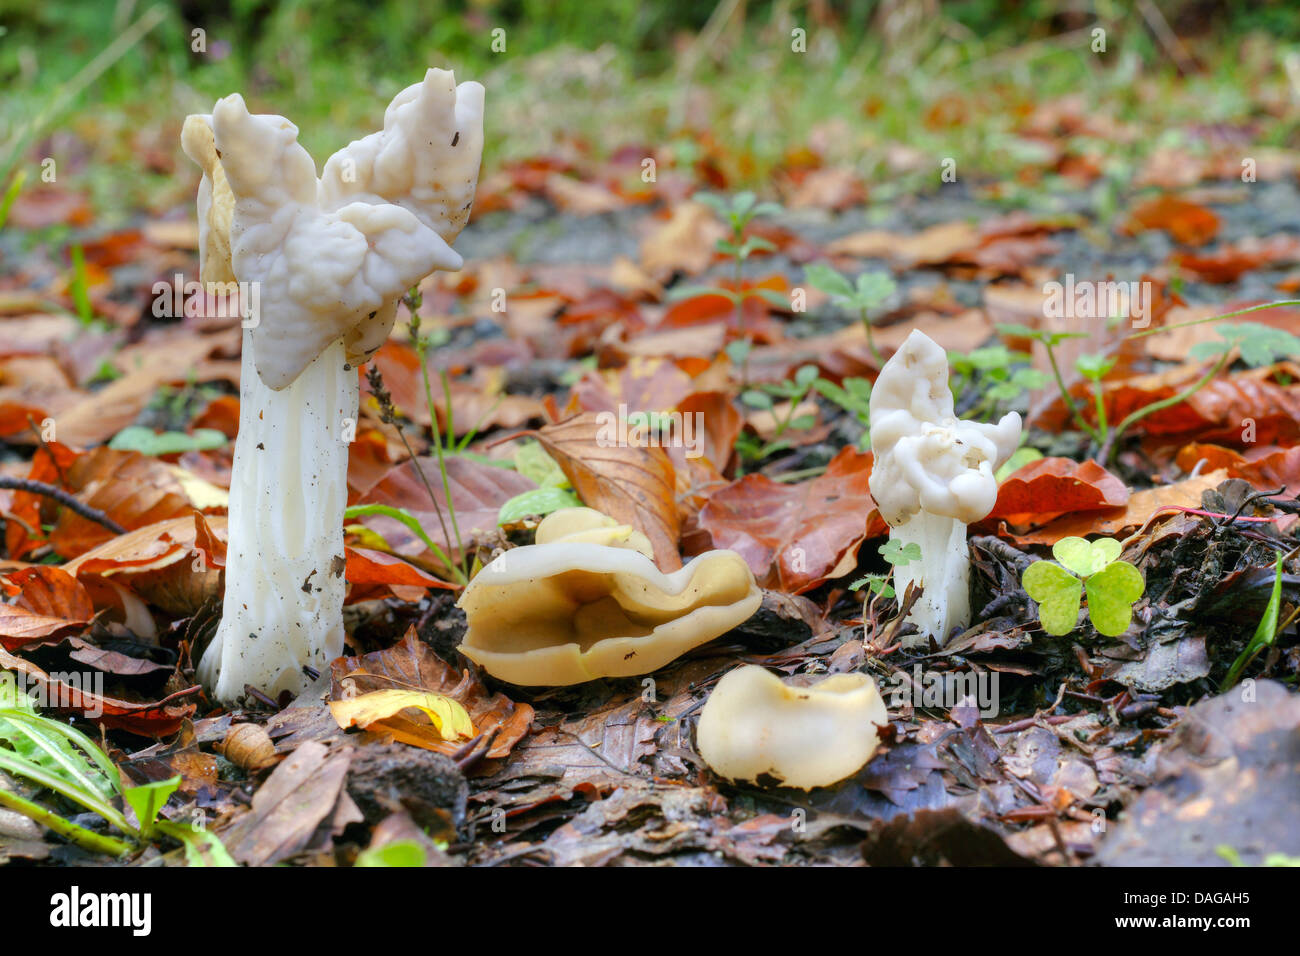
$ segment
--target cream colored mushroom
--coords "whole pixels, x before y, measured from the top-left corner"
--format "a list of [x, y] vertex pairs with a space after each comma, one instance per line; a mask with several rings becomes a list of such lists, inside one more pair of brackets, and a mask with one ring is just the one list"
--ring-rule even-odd
[[466, 613], [468, 629], [460, 650], [491, 674], [516, 685], [568, 686], [601, 677], [621, 677], [648, 673], [743, 623], [760, 607], [761, 594], [745, 561], [736, 553], [723, 550], [704, 553], [669, 575], [660, 571], [651, 560], [651, 545], [643, 534], [590, 508], [560, 510], [544, 519], [537, 529], [536, 544], [508, 550], [482, 569], [466, 589], [458, 603]]
[[869, 490], [890, 527], [890, 540], [919, 545], [922, 559], [895, 568], [895, 590], [902, 596], [911, 582], [924, 590], [907, 619], [942, 644], [954, 629], [969, 625], [969, 555], [965, 526], [984, 518], [995, 505], [998, 488], [994, 473], [1020, 444], [1021, 419], [1012, 411], [995, 424], [957, 419], [949, 386], [947, 353], [920, 330], [914, 330], [885, 365], [873, 387], [870, 404], [870, 425], [874, 461]]
[[878, 729], [888, 722], [887, 708], [872, 678], [862, 673], [836, 674], [809, 686], [791, 686], [760, 666], [744, 665], [726, 674], [716, 686], [702, 710], [697, 729], [698, 752], [715, 773], [732, 780], [757, 781], [766, 775], [786, 786], [807, 789], [829, 785], [854, 774], [872, 758], [879, 744]]

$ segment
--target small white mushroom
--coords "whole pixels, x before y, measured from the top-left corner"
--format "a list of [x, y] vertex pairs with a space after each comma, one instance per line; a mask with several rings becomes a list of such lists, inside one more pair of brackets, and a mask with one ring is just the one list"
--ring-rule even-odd
[[833, 675], [809, 686], [793, 686], [759, 666], [745, 665], [728, 672], [716, 686], [702, 710], [697, 729], [697, 747], [702, 758], [718, 775], [734, 780], [756, 781], [767, 775], [783, 785], [807, 790], [832, 784], [854, 774], [872, 758], [879, 744], [878, 730], [888, 722], [888, 711], [874, 681], [867, 674], [855, 673]]
[[870, 405], [871, 440], [874, 460], [869, 489], [890, 529], [890, 540], [920, 545], [922, 560], [895, 567], [895, 588], [901, 598], [910, 582], [924, 590], [908, 618], [922, 633], [944, 643], [954, 629], [969, 625], [969, 555], [965, 526], [986, 517], [997, 500], [995, 470], [1013, 453], [1021, 437], [1020, 415], [1010, 412], [996, 424], [959, 420], [955, 415], [946, 352], [920, 330], [913, 330], [895, 355], [885, 365], [873, 387]]
[[537, 529], [536, 544], [512, 549], [497, 557], [476, 575], [457, 602], [467, 615], [467, 633], [459, 650], [494, 676], [518, 685], [557, 686], [574, 684], [598, 678], [639, 675], [656, 670], [695, 647], [720, 636], [747, 620], [760, 607], [762, 596], [745, 561], [731, 550], [704, 552], [670, 575], [660, 571], [651, 559], [651, 545], [645, 535], [590, 508], [560, 510], [545, 518]]

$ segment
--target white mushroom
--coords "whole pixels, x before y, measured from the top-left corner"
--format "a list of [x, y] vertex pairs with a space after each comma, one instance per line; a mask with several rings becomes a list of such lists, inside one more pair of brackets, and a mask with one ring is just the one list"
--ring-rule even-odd
[[895, 355], [884, 366], [872, 390], [870, 406], [871, 437], [874, 460], [869, 489], [890, 529], [890, 540], [920, 545], [922, 560], [895, 567], [895, 589], [901, 597], [912, 582], [924, 590], [908, 618], [924, 634], [944, 643], [954, 629], [969, 625], [969, 556], [965, 526], [986, 517], [998, 497], [994, 472], [1017, 448], [1021, 433], [1020, 415], [1008, 412], [996, 425], [956, 419], [948, 378], [948, 363], [945, 351], [921, 331], [913, 330]]
[[700, 755], [718, 775], [735, 780], [758, 781], [766, 775], [786, 786], [807, 789], [830, 785], [855, 773], [871, 759], [879, 744], [878, 730], [888, 722], [888, 711], [873, 679], [862, 673], [837, 674], [805, 687], [786, 683], [760, 666], [745, 665], [728, 672], [716, 685], [700, 715], [696, 738]]
[[202, 279], [206, 282], [234, 279], [257, 286], [261, 312], [245, 323], [241, 377], [241, 414], [232, 475], [225, 602], [220, 628], [200, 662], [199, 677], [222, 702], [238, 701], [248, 684], [270, 694], [305, 688], [304, 664], [320, 670], [343, 648], [344, 551], [342, 531], [350, 425], [357, 415], [359, 364], [388, 337], [401, 295], [435, 269], [460, 269], [462, 259], [448, 245], [468, 218], [481, 157], [483, 88], [475, 82], [456, 85], [451, 72], [430, 69], [422, 82], [399, 93], [387, 110], [384, 130], [352, 144], [330, 158], [321, 182], [293, 124], [279, 116], [250, 114], [238, 93], [219, 100], [210, 116], [189, 116], [181, 141], [186, 151], [205, 171], [199, 195]]

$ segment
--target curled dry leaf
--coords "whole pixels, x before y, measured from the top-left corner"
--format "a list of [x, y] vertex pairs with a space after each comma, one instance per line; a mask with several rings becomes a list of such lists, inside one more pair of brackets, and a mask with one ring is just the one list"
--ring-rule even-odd
[[0, 603], [0, 643], [6, 650], [15, 650], [27, 644], [59, 638], [72, 631], [83, 629], [92, 620], [94, 613], [92, 602], [84, 587], [70, 574], [61, 568], [49, 566], [36, 566], [23, 569], [6, 576], [6, 590], [16, 587], [21, 591], [13, 604]]
[[987, 520], [1000, 519], [1014, 525], [1047, 522], [1065, 513], [1102, 510], [1126, 505], [1129, 499], [1129, 489], [1120, 479], [1092, 460], [1078, 463], [1070, 459], [1053, 457], [1035, 460], [1022, 467], [1005, 479], [999, 487], [997, 501]]
[[675, 498], [675, 470], [664, 448], [653, 445], [641, 447], [630, 440], [631, 435], [618, 435], [617, 419], [611, 420], [592, 413], [583, 413], [532, 432], [563, 471], [584, 504], [644, 533], [652, 544], [655, 560], [661, 569], [669, 571], [682, 567], [678, 547], [680, 520]]
[[1032, 531], [1017, 533], [1008, 528], [1005, 521], [999, 522], [998, 535], [1021, 545], [1035, 544], [1051, 545], [1066, 537], [1082, 537], [1088, 535], [1103, 535], [1111, 537], [1122, 537], [1142, 526], [1154, 515], [1170, 506], [1200, 509], [1202, 492], [1216, 487], [1228, 476], [1226, 470], [1218, 470], [1168, 485], [1133, 492], [1125, 506], [1098, 511], [1064, 515]]
[[194, 714], [197, 705], [192, 700], [201, 689], [196, 685], [152, 702], [129, 701], [92, 692], [53, 678], [34, 664], [0, 649], [0, 668], [22, 672], [39, 688], [45, 708], [61, 714], [76, 715], [111, 728], [120, 729], [143, 736], [162, 737], [175, 733], [184, 721]]
[[[429, 749], [428, 743], [441, 741], [456, 742], [474, 737], [474, 728], [468, 714], [460, 703], [446, 696], [421, 690], [390, 688], [330, 701], [330, 711], [342, 729], [356, 727], [392, 737], [401, 742]], [[418, 721], [411, 711], [424, 715], [425, 721]]]
[[[467, 671], [459, 673], [425, 645], [411, 628], [396, 646], [359, 657], [338, 658], [332, 664], [333, 686], [331, 696], [334, 701], [378, 691], [393, 690], [413, 691], [446, 697], [462, 706], [479, 735], [494, 735], [486, 755], [491, 758], [506, 757], [519, 740], [529, 732], [533, 716], [532, 706], [514, 701], [500, 693], [492, 693]], [[416, 745], [450, 755], [464, 746], [461, 742], [439, 739], [434, 735], [413, 731], [411, 736], [419, 738]]]
[[1213, 444], [1192, 443], [1179, 450], [1176, 459], [1176, 464], [1186, 472], [1194, 472], [1199, 464], [1202, 471], [1226, 469], [1228, 476], [1247, 480], [1258, 489], [1271, 490], [1283, 487], [1292, 495], [1300, 491], [1300, 446], [1286, 447], [1269, 446], [1251, 449], [1243, 453]]

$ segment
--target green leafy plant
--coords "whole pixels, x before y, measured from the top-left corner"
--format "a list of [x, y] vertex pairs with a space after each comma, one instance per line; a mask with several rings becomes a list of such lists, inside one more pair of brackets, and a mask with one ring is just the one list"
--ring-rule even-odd
[[742, 289], [742, 273], [744, 262], [756, 252], [771, 251], [775, 248], [772, 243], [758, 236], [746, 236], [746, 230], [756, 217], [780, 214], [781, 206], [771, 202], [758, 202], [754, 192], [745, 191], [730, 197], [704, 192], [696, 194], [692, 199], [709, 207], [730, 225], [731, 235], [716, 242], [717, 251], [732, 258], [732, 288], [691, 284], [674, 287], [669, 294], [670, 302], [706, 295], [720, 296], [730, 301], [735, 311], [740, 340], [727, 349], [728, 355], [742, 366], [742, 381], [748, 381], [747, 368], [749, 344], [745, 336], [743, 304], [749, 298], [762, 299], [780, 308], [789, 307], [788, 297], [775, 290], [760, 288]]
[[[811, 414], [796, 414], [819, 378], [819, 371], [816, 365], [805, 365], [796, 370], [794, 377], [788, 381], [762, 384], [741, 393], [740, 400], [749, 407], [762, 411], [772, 411], [775, 424], [772, 440], [766, 441], [744, 433], [737, 439], [736, 446], [743, 459], [759, 461], [790, 446], [790, 442], [782, 437], [791, 429], [808, 429], [816, 420]], [[777, 412], [777, 401], [785, 403], [784, 415]]]
[[78, 243], [73, 243], [70, 249], [70, 255], [73, 268], [73, 275], [69, 290], [73, 298], [78, 319], [82, 326], [87, 327], [93, 324], [95, 319], [93, 309], [89, 297], [87, 271], [82, 246]]
[[878, 547], [878, 552], [891, 567], [890, 573], [871, 573], [849, 584], [849, 591], [858, 591], [865, 585], [875, 595], [887, 600], [895, 597], [895, 590], [889, 582], [894, 568], [905, 565], [913, 561], [922, 560], [922, 549], [918, 543], [912, 542], [905, 545], [894, 539], [890, 539], [884, 544]]
[[[1300, 867], [1300, 857], [1292, 856], [1284, 853], [1276, 852], [1265, 855], [1261, 865], [1265, 867]], [[1243, 860], [1238, 850], [1230, 845], [1222, 844], [1215, 848], [1215, 853], [1234, 867], [1243, 867], [1247, 865]]]
[[1274, 582], [1269, 601], [1263, 614], [1251, 639], [1241, 653], [1234, 661], [1229, 670], [1223, 685], [1224, 689], [1234, 686], [1244, 670], [1264, 648], [1271, 646], [1277, 634], [1281, 608], [1283, 576], [1285, 557], [1278, 551]]
[[4, 227], [11, 209], [22, 189], [26, 178], [26, 170], [19, 170], [14, 175], [0, 200], [0, 228]]
[[829, 401], [851, 414], [864, 430], [857, 443], [859, 450], [864, 451], [870, 449], [870, 399], [872, 388], [870, 380], [863, 378], [845, 378], [840, 386], [820, 377], [813, 384], [814, 389]]
[[951, 387], [955, 402], [960, 403], [967, 389], [977, 381], [984, 387], [977, 402], [967, 414], [968, 418], [979, 420], [989, 420], [996, 417], [1002, 403], [1013, 401], [1029, 390], [1043, 387], [1049, 380], [1044, 373], [1026, 366], [1030, 358], [1029, 354], [1011, 350], [1000, 344], [974, 350], [968, 354], [949, 352]]
[[384, 868], [403, 867], [426, 867], [426, 852], [424, 847], [414, 840], [405, 839], [390, 842], [379, 847], [372, 847], [360, 853], [354, 863], [354, 867], [380, 867]]
[[1096, 631], [1107, 636], [1118, 636], [1126, 631], [1131, 621], [1133, 605], [1142, 595], [1146, 586], [1137, 567], [1119, 559], [1121, 544], [1113, 539], [1101, 539], [1091, 542], [1079, 537], [1066, 537], [1053, 545], [1053, 556], [1059, 564], [1043, 560], [1031, 564], [1022, 575], [1022, 585], [1029, 596], [1039, 603], [1039, 621], [1045, 631], [1058, 636], [1067, 634], [1076, 627], [1081, 600], [1086, 589], [1088, 614]]
[[[116, 767], [93, 741], [76, 729], [38, 714], [28, 697], [19, 691], [11, 673], [0, 672], [0, 770], [59, 796], [98, 815], [125, 836], [127, 840], [89, 830], [29, 798], [0, 786], [0, 806], [23, 814], [71, 842], [93, 852], [119, 857], [164, 834], [181, 842], [192, 865], [236, 865], [216, 836], [193, 827], [158, 819], [163, 806], [182, 781], [179, 777], [123, 789]], [[138, 824], [132, 825], [116, 804], [118, 797], [131, 807]]]
[[843, 309], [857, 314], [863, 326], [869, 349], [874, 357], [883, 365], [884, 358], [874, 342], [870, 312], [888, 300], [896, 291], [896, 284], [890, 275], [884, 272], [864, 272], [853, 282], [836, 270], [823, 263], [815, 263], [805, 268], [805, 278], [812, 286], [829, 295], [833, 304]]
[[559, 466], [537, 441], [522, 442], [515, 451], [514, 462], [517, 471], [535, 482], [538, 487], [515, 496], [504, 503], [498, 512], [498, 525], [509, 525], [531, 515], [544, 516], [564, 508], [581, 506], [582, 502], [573, 490], [567, 477]]
[[121, 450], [134, 450], [150, 456], [156, 456], [219, 448], [225, 446], [228, 440], [225, 434], [215, 429], [196, 429], [191, 433], [172, 431], [156, 433], [149, 427], [134, 425], [122, 429], [109, 443], [110, 448]]
[[[1121, 437], [1136, 423], [1157, 412], [1186, 402], [1222, 372], [1237, 354], [1250, 367], [1259, 367], [1284, 359], [1300, 356], [1300, 338], [1283, 330], [1252, 322], [1240, 322], [1221, 328], [1219, 339], [1194, 345], [1190, 351], [1191, 357], [1212, 362], [1203, 375], [1180, 392], [1136, 409], [1112, 427], [1107, 419], [1102, 381], [1116, 363], [1115, 357], [1095, 354], [1079, 356], [1074, 367], [1088, 383], [1095, 409], [1096, 423], [1089, 423], [1065, 383], [1053, 349], [1067, 339], [1087, 337], [1082, 333], [1055, 332], [1014, 324], [1000, 324], [996, 327], [1001, 335], [1035, 340], [1044, 346], [1058, 389], [1076, 427], [1089, 436], [1098, 447], [1098, 457], [1104, 465], [1109, 461]], [[1300, 305], [1300, 301], [1286, 300], [1181, 323], [1142, 330], [1127, 337], [1134, 338], [1225, 319], [1268, 308]]]

